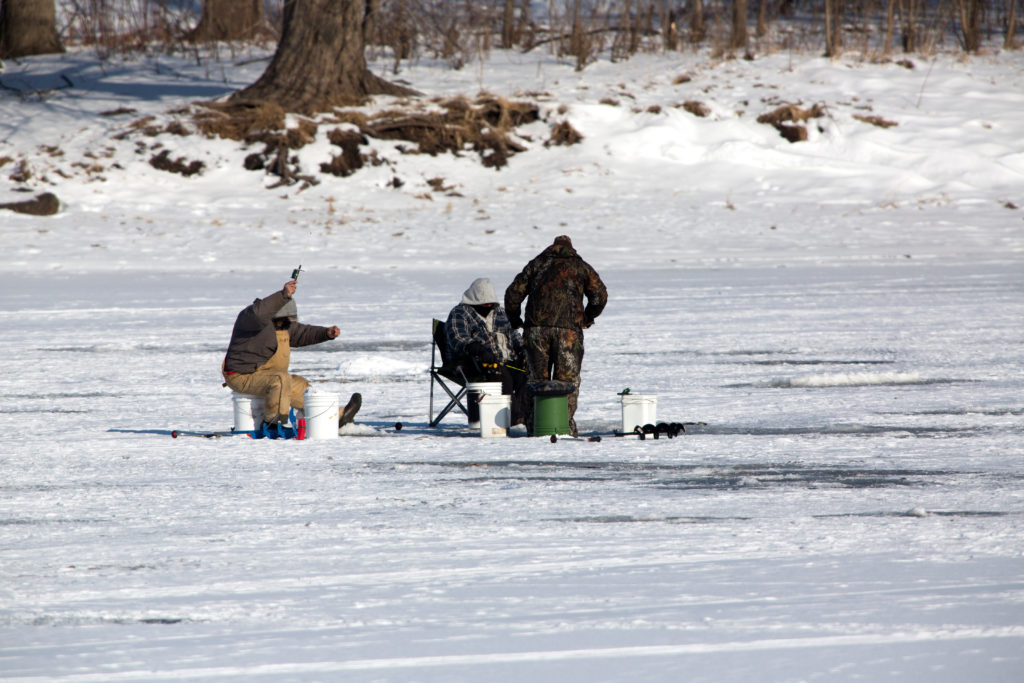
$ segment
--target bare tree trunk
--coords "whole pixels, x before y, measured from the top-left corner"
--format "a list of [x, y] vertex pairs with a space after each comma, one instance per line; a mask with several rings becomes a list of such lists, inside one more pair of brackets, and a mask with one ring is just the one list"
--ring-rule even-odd
[[981, 22], [983, 11], [984, 0], [958, 0], [958, 5], [961, 23], [961, 32], [965, 51], [969, 53], [977, 52], [981, 45]]
[[64, 49], [56, 30], [55, 0], [1, 0], [0, 5], [0, 58], [12, 58], [42, 54], [63, 53]]
[[515, 44], [516, 27], [515, 20], [515, 0], [504, 0], [503, 5], [502, 30], [502, 48], [507, 50], [513, 48]]
[[362, 28], [365, 0], [285, 0], [282, 35], [271, 63], [261, 77], [253, 84], [233, 95], [230, 102], [239, 104], [275, 102], [287, 111], [302, 113], [322, 111], [332, 106], [356, 103], [373, 94], [409, 95], [416, 92], [388, 82], [371, 73], [366, 66]]
[[748, 40], [747, 29], [748, 9], [747, 0], [732, 0], [732, 29], [730, 43], [731, 49], [746, 49]]
[[884, 39], [883, 54], [887, 55], [891, 53], [892, 39], [894, 31], [895, 17], [895, 12], [896, 0], [888, 0], [885, 38]]
[[363, 35], [364, 45], [371, 43], [376, 39], [377, 24], [380, 16], [380, 0], [365, 0], [365, 8], [362, 31]]
[[571, 27], [569, 53], [576, 58], [576, 70], [581, 71], [590, 60], [591, 44], [590, 39], [586, 32], [583, 20], [583, 0], [571, 0]]
[[1007, 20], [1004, 43], [1004, 49], [1011, 50], [1019, 47], [1015, 40], [1016, 25], [1017, 21], [1016, 14], [1018, 0], [1007, 0], [1008, 5]]
[[[631, 22], [629, 33], [629, 37], [628, 50], [630, 55], [634, 54], [639, 50], [643, 31], [641, 24], [643, 20], [643, 9], [641, 4], [641, 0], [637, 0], [637, 9], [635, 21]], [[651, 16], [649, 11], [647, 18], [648, 20], [648, 29], [650, 28]], [[654, 7], [649, 7], [650, 11]]]
[[897, 0], [901, 26], [901, 45], [904, 52], [908, 53], [916, 50], [918, 41], [917, 32], [917, 4], [918, 0]]
[[615, 61], [628, 58], [630, 48], [631, 40], [630, 36], [632, 31], [632, 0], [623, 0], [621, 18], [611, 46], [611, 59]]
[[703, 0], [693, 0], [692, 4], [690, 25], [691, 37], [691, 41], [695, 44], [699, 44], [705, 39], [706, 31]]
[[838, 57], [842, 51], [842, 27], [844, 7], [843, 0], [825, 0], [825, 31], [826, 47], [825, 56], [830, 57]]
[[583, 29], [581, 16], [582, 12], [582, 0], [571, 0], [570, 15], [571, 29], [569, 47], [570, 54], [578, 57], [582, 51], [583, 33]]
[[535, 43], [535, 27], [533, 26], [530, 11], [530, 0], [521, 0], [520, 15], [517, 23], [516, 34], [523, 43], [525, 48], [532, 48]]
[[768, 32], [767, 9], [767, 0], [759, 0], [758, 5], [758, 13], [756, 31], [756, 36], [760, 38], [765, 36]]
[[264, 8], [262, 0], [204, 0], [203, 13], [199, 23], [189, 36], [192, 41], [197, 42], [248, 40], [263, 35], [271, 35], [264, 23]]
[[663, 42], [663, 46], [665, 50], [674, 50], [678, 49], [678, 37], [676, 21], [677, 15], [675, 9], [669, 9], [669, 4], [668, 0], [662, 0], [661, 5], [662, 34]]

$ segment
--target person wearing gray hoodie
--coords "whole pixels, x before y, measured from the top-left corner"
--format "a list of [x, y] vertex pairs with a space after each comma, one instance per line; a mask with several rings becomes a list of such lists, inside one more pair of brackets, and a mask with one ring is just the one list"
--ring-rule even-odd
[[461, 362], [470, 381], [502, 380], [504, 394], [511, 395], [511, 424], [525, 424], [528, 399], [526, 389], [525, 355], [521, 335], [513, 329], [499, 301], [492, 283], [488, 278], [478, 278], [472, 282], [459, 303], [451, 311], [445, 323], [446, 349], [446, 362]]

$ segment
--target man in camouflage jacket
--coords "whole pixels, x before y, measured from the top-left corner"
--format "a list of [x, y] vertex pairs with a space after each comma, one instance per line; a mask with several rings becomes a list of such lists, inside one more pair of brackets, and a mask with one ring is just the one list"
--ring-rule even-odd
[[[523, 326], [530, 382], [553, 379], [572, 383], [575, 390], [567, 397], [572, 435], [578, 435], [574, 415], [576, 410], [584, 348], [583, 330], [590, 327], [607, 304], [607, 290], [596, 271], [576, 253], [568, 236], [556, 237], [553, 244], [529, 262], [506, 290], [504, 300], [506, 313], [513, 328]], [[523, 299], [527, 299], [525, 319], [520, 316]]]

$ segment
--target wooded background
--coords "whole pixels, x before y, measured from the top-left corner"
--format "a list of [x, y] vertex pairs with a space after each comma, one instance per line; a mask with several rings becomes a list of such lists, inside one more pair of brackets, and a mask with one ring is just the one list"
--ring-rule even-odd
[[[396, 72], [402, 61], [423, 58], [442, 59], [457, 69], [497, 47], [528, 52], [542, 49], [573, 60], [580, 69], [603, 54], [618, 61], [640, 51], [709, 49], [723, 56], [749, 56], [777, 50], [797, 50], [835, 56], [852, 51], [871, 59], [904, 52], [924, 55], [939, 49], [957, 49], [972, 53], [994, 42], [1005, 49], [1019, 49], [1018, 36], [1024, 9], [1024, 0], [552, 0], [545, 2], [522, 0], [337, 0], [333, 5], [361, 5], [361, 33], [366, 48], [376, 56], [385, 55], [394, 60]], [[152, 49], [187, 50], [215, 41], [277, 41], [282, 34], [285, 5], [305, 0], [0, 0], [0, 59], [58, 51], [70, 45], [94, 46], [101, 54]]]

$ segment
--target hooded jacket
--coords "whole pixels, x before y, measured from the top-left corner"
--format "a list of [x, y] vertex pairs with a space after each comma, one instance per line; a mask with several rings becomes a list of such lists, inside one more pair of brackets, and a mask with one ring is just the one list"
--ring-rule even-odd
[[[567, 237], [562, 236], [527, 264], [505, 291], [504, 301], [506, 314], [514, 327], [545, 327], [565, 328], [578, 331], [591, 325], [607, 304], [607, 290], [596, 271], [578, 255]], [[525, 320], [519, 316], [523, 299], [527, 299]], [[583, 302], [584, 295], [588, 301], [585, 308]]]
[[513, 330], [505, 313], [499, 306], [482, 317], [474, 307], [484, 304], [499, 304], [491, 281], [485, 278], [478, 278], [464, 293], [461, 302], [451, 310], [445, 325], [447, 353], [446, 361], [470, 357], [474, 346], [481, 344], [489, 350], [496, 359], [502, 362], [508, 362], [518, 357], [522, 350], [522, 341], [520, 336]]
[[[252, 304], [241, 311], [236, 318], [224, 363], [224, 371], [244, 374], [252, 373], [269, 360], [277, 350], [278, 346], [273, 320], [285, 305], [294, 302], [281, 290], [262, 299], [256, 298]], [[329, 340], [328, 328], [319, 326], [305, 325], [290, 317], [290, 324], [288, 328], [290, 346], [297, 347], [315, 344]]]

